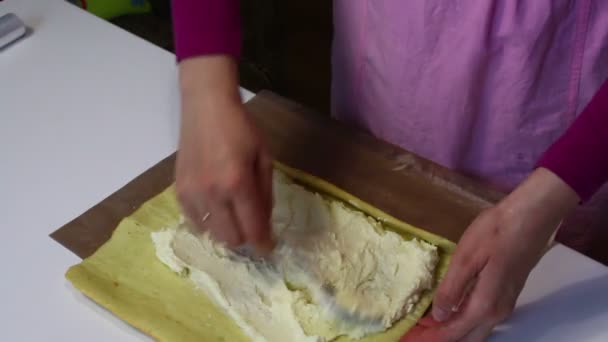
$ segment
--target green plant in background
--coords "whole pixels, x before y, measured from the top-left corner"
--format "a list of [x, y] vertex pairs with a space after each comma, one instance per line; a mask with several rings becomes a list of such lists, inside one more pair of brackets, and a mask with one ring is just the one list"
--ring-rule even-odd
[[122, 15], [148, 13], [152, 10], [152, 6], [148, 0], [72, 0], [72, 2], [93, 14], [104, 19], [112, 19]]

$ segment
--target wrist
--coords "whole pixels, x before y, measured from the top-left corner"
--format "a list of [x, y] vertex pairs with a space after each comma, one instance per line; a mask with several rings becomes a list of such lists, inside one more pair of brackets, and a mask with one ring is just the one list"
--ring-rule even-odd
[[212, 56], [201, 56], [184, 60], [179, 65], [179, 82], [181, 94], [182, 105], [187, 105], [194, 102], [200, 105], [221, 106], [241, 103], [238, 82], [238, 74], [236, 60], [230, 56], [222, 55], [214, 55]]
[[[579, 197], [573, 189], [560, 178], [548, 169], [542, 168], [538, 168], [531, 173], [521, 184], [498, 205], [502, 212], [511, 217], [520, 220], [527, 220], [526, 224], [521, 225], [521, 227], [528, 227], [536, 233], [543, 233], [552, 234], [556, 229], [558, 224], [574, 210], [580, 201]], [[538, 231], [539, 229], [548, 231]]]

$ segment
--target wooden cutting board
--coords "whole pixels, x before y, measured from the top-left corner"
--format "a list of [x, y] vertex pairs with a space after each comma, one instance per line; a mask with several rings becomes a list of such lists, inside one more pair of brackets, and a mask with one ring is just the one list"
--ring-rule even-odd
[[[457, 242], [466, 227], [482, 209], [499, 200], [504, 195], [467, 178], [404, 150], [375, 138], [355, 128], [349, 127], [306, 109], [301, 106], [264, 90], [245, 104], [266, 136], [273, 154], [277, 160], [327, 180], [357, 197], [401, 220]], [[53, 233], [51, 237], [82, 258], [89, 256], [109, 238], [121, 219], [133, 213], [140, 205], [169, 186], [174, 180], [174, 154], [151, 168], [95, 206]]]

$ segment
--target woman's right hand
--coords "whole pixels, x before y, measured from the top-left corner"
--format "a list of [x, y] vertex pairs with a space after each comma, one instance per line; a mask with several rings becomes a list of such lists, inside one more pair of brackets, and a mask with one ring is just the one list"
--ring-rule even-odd
[[232, 247], [248, 244], [263, 254], [273, 248], [270, 233], [270, 214], [272, 207], [272, 159], [262, 138], [242, 103], [239, 95], [236, 62], [229, 56], [206, 56], [185, 60], [180, 63], [180, 77], [182, 113], [179, 148], [176, 167], [176, 187], [179, 200], [186, 215], [201, 230], [208, 230], [213, 238]]

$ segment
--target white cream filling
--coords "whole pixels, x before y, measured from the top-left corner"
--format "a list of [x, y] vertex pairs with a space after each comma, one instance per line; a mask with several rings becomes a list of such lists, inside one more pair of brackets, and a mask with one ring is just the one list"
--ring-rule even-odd
[[[253, 341], [327, 341], [343, 334], [358, 338], [370, 333], [385, 330], [413, 308], [423, 291], [432, 287], [434, 270], [438, 260], [436, 247], [418, 240], [405, 241], [395, 233], [382, 231], [378, 222], [336, 201], [330, 201], [295, 184], [281, 172], [275, 172], [273, 183], [274, 206], [272, 216], [273, 235], [279, 243], [271, 258], [271, 265], [252, 261], [236, 254], [210, 239], [208, 235], [194, 236], [184, 224], [152, 234], [158, 258], [175, 272], [185, 274], [223, 309]], [[333, 288], [341, 305], [380, 318], [381, 326], [350, 326], [342, 323], [327, 308], [320, 292], [321, 284]]]

